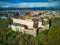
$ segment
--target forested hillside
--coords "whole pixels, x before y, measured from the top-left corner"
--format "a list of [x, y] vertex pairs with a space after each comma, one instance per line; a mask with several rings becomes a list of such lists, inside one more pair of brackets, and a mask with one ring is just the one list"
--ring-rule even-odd
[[20, 33], [22, 32], [15, 32], [11, 30], [13, 29], [9, 28], [8, 29], [8, 24], [11, 24], [13, 22], [10, 20], [0, 19], [0, 45], [60, 45], [60, 18], [54, 18], [56, 19], [52, 20], [50, 29], [48, 30], [46, 30], [39, 32], [39, 34], [35, 37], [31, 35]]

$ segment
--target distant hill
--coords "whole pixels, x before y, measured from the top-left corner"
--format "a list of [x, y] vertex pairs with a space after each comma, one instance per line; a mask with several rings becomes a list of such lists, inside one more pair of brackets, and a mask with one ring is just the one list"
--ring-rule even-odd
[[14, 8], [8, 7], [10, 8], [0, 8], [0, 12], [2, 10], [60, 10], [60, 7], [40, 7], [36, 8], [38, 7], [30, 8]]

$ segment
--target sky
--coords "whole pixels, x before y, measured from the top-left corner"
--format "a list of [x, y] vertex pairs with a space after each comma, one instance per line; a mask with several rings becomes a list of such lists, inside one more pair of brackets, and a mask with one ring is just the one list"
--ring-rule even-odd
[[11, 3], [17, 3], [28, 2], [48, 2], [50, 0], [0, 0], [1, 1]]
[[[40, 7], [49, 7], [47, 8], [51, 7], [58, 8], [60, 9], [60, 0], [55, 1], [51, 0], [0, 0], [0, 8], [7, 8], [11, 7], [18, 8], [27, 8]], [[49, 3], [49, 1], [50, 1], [50, 2]]]

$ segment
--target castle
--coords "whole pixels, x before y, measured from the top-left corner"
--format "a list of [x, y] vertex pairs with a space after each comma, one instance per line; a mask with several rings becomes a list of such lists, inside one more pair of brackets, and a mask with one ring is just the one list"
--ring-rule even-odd
[[39, 16], [39, 12], [33, 12], [35, 13], [29, 12], [28, 11], [25, 15], [15, 16], [11, 17], [12, 21], [13, 19], [13, 24], [11, 26], [12, 30], [17, 31], [19, 31], [23, 33], [28, 34], [35, 36], [39, 33], [40, 30], [41, 32], [41, 28], [43, 30], [49, 29], [49, 19], [45, 18], [41, 18], [43, 17]]

